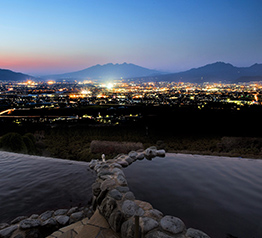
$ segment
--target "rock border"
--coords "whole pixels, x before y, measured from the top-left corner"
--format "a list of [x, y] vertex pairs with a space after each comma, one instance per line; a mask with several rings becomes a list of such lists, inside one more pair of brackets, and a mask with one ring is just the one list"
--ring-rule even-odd
[[18, 238], [41, 237], [45, 237], [49, 235], [53, 232], [61, 228], [74, 223], [80, 221], [85, 218], [90, 218], [93, 214], [92, 206], [87, 206], [85, 207], [73, 207], [69, 209], [48, 210], [39, 215], [37, 214], [33, 214], [29, 217], [24, 216], [20, 216], [11, 221], [10, 224], [6, 223], [0, 223], [0, 238]]
[[[138, 200], [135, 199], [135, 195], [130, 190], [125, 175], [122, 169], [123, 168], [128, 166], [137, 160], [147, 159], [151, 159], [157, 156], [161, 157], [165, 156], [165, 150], [159, 150], [155, 147], [150, 147], [143, 151], [132, 151], [127, 155], [122, 154], [112, 159], [105, 161], [93, 160], [89, 163], [89, 167], [97, 173], [96, 181], [92, 184], [93, 200], [92, 205], [94, 210], [98, 209], [100, 213], [108, 222], [111, 228], [123, 238], [131, 238], [135, 237], [137, 228], [140, 237], [151, 238], [210, 238], [207, 234], [199, 230], [191, 228], [187, 229], [183, 221], [176, 217], [168, 215], [164, 216], [163, 213], [156, 209], [154, 209], [150, 203]], [[140, 226], [134, 226], [137, 221]]]
[[168, 215], [164, 216], [162, 212], [153, 208], [151, 204], [147, 202], [136, 200], [135, 196], [130, 190], [122, 168], [126, 167], [138, 160], [142, 160], [145, 158], [150, 160], [155, 157], [165, 157], [165, 150], [158, 150], [154, 146], [142, 151], [131, 151], [128, 155], [121, 154], [112, 159], [106, 161], [92, 160], [88, 166], [96, 172], [97, 177], [92, 186], [93, 199], [91, 207], [75, 207], [68, 209], [60, 209], [53, 211], [46, 211], [40, 215], [34, 214], [29, 217], [21, 216], [13, 220], [10, 224], [6, 223], [0, 223], [0, 238], [18, 238], [41, 237], [45, 237], [56, 231], [59, 235], [64, 232], [61, 228], [78, 222], [84, 219], [89, 218], [93, 215], [93, 211], [98, 210], [101, 215], [106, 219], [111, 229], [124, 238], [133, 238], [138, 231], [139, 237], [150, 238], [210, 238], [207, 234], [199, 230], [192, 228], [187, 229], [183, 221], [176, 217]]

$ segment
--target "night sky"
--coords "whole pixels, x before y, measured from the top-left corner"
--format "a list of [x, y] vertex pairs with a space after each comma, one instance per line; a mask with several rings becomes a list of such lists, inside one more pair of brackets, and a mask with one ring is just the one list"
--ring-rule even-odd
[[9, 69], [34, 75], [69, 72], [83, 69], [97, 64], [116, 63], [133, 63], [145, 67], [170, 72], [178, 72], [218, 61], [222, 61], [238, 66], [249, 66], [255, 63], [262, 63], [262, 0], [256, 0], [128, 0], [47, 0], [43, 1], [33, 0], [0, 0], [0, 68]]

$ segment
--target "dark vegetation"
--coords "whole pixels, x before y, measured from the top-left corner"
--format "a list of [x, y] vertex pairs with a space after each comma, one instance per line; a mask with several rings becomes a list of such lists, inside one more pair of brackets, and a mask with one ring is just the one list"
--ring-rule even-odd
[[22, 153], [33, 154], [37, 154], [36, 141], [36, 140], [33, 134], [29, 133], [27, 133], [24, 135], [23, 136], [18, 133], [12, 132], [6, 134], [0, 138], [0, 148], [1, 148], [7, 151]]
[[[262, 111], [261, 106], [243, 107], [239, 110], [234, 110], [227, 105], [223, 105], [223, 109], [215, 109], [211, 103], [200, 110], [193, 106], [179, 106], [175, 107], [163, 106], [129, 106], [122, 110], [112, 110], [113, 115], [124, 114], [137, 114], [141, 115], [136, 121], [126, 120], [118, 125], [108, 124], [102, 124], [94, 121], [70, 122], [63, 122], [55, 124], [32, 123], [26, 122], [19, 125], [12, 123], [0, 123], [1, 129], [0, 136], [2, 136], [0, 146], [5, 149], [27, 153], [34, 153], [42, 155], [74, 160], [81, 160], [88, 161], [95, 158], [101, 158], [101, 153], [107, 153], [100, 144], [94, 144], [94, 141], [105, 141], [141, 143], [144, 148], [154, 145], [159, 149], [164, 149], [168, 152], [175, 152], [235, 156], [257, 158], [262, 158], [262, 149], [261, 126], [259, 119]], [[108, 109], [114, 105], [108, 106], [96, 106], [74, 109], [74, 114], [81, 116], [85, 113], [89, 115], [95, 115], [99, 112], [102, 116], [112, 112]], [[120, 151], [115, 149], [117, 145], [106, 147], [103, 147], [112, 152], [106, 158], [114, 157]], [[16, 134], [15, 139], [11, 139], [3, 135], [10, 132], [20, 133], [20, 137]], [[34, 143], [32, 137], [24, 136], [31, 132], [37, 140]], [[94, 150], [95, 146], [100, 145], [100, 150]], [[14, 148], [12, 144], [14, 140], [18, 141]]]
[[231, 156], [235, 156], [257, 158], [262, 158], [262, 138], [244, 137], [227, 137], [207, 135], [190, 135], [160, 136], [151, 134], [151, 136], [145, 134], [145, 130], [141, 131], [131, 127], [120, 128], [118, 127], [95, 127], [91, 128], [69, 128], [66, 132], [59, 129], [52, 130], [52, 132], [46, 136], [47, 147], [52, 156], [75, 160], [83, 160], [87, 161], [93, 158], [101, 158], [101, 153], [109, 154], [107, 158], [111, 158], [122, 151], [115, 151], [115, 146], [109, 143], [107, 144], [99, 142], [96, 146], [93, 141], [108, 141], [121, 142], [125, 141], [142, 143], [144, 148], [154, 145], [159, 149], [164, 149], [169, 152], [192, 153]]
[[130, 152], [131, 151], [137, 151], [141, 149], [143, 150], [144, 148], [142, 143], [140, 142], [133, 142], [113, 141], [109, 141], [93, 140], [90, 144], [90, 149], [91, 153], [97, 153], [101, 154], [102, 153], [106, 155], [117, 154], [123, 153], [126, 154]]

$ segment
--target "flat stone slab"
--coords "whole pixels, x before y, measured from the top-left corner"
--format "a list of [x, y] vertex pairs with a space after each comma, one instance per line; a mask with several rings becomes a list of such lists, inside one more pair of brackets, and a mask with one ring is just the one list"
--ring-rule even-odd
[[98, 237], [98, 235], [100, 232], [100, 227], [95, 226], [91, 225], [86, 225], [80, 230], [79, 234], [76, 235], [76, 238], [94, 238]]
[[95, 212], [88, 222], [88, 224], [98, 226], [102, 228], [108, 228], [110, 227], [108, 223], [104, 217], [100, 214], [98, 210], [95, 211]]

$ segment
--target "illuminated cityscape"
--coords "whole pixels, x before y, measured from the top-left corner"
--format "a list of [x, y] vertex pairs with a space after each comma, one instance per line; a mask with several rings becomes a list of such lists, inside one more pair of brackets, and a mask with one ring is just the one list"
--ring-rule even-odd
[[[186, 108], [189, 107], [195, 110], [225, 110], [238, 111], [245, 108], [261, 106], [262, 100], [262, 83], [227, 84], [215, 83], [205, 83], [201, 85], [189, 83], [159, 82], [138, 83], [132, 82], [125, 82], [121, 80], [108, 83], [99, 83], [90, 81], [80, 82], [68, 82], [64, 81], [60, 82], [51, 81], [45, 82], [34, 82], [29, 80], [25, 82], [0, 83], [0, 104], [1, 112], [0, 116], [1, 120], [13, 120], [13, 122], [20, 123], [25, 120], [52, 123], [63, 120], [82, 120], [91, 119], [97, 122], [113, 124], [118, 124], [127, 119], [138, 120], [141, 116], [141, 111], [134, 114], [129, 114], [115, 113], [126, 107], [143, 106]], [[94, 106], [107, 107], [107, 112], [92, 111], [89, 115], [88, 108], [96, 107]], [[87, 109], [76, 112], [77, 114], [71, 109]]]

